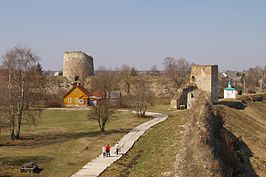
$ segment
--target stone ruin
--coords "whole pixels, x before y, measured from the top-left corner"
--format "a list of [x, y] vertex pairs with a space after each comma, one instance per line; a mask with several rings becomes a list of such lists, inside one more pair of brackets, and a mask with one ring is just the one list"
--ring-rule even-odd
[[193, 65], [191, 69], [190, 81], [189, 86], [185, 88], [178, 91], [177, 98], [171, 101], [171, 109], [179, 109], [184, 107], [188, 109], [192, 109], [191, 108], [196, 99], [195, 95], [195, 90], [197, 89], [207, 92], [213, 104], [218, 102], [218, 65]]
[[74, 51], [72, 52], [66, 52], [65, 51], [64, 56], [63, 75], [71, 81], [75, 81], [79, 80], [81, 81], [85, 80], [88, 76], [93, 76], [94, 74], [94, 70], [93, 57], [86, 54], [86, 53], [79, 51]]

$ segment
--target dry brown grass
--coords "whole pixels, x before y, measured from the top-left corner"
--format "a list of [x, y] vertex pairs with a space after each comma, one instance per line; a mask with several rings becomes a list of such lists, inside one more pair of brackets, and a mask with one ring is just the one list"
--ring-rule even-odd
[[[252, 151], [248, 147], [245, 142], [235, 136], [231, 131], [231, 129], [226, 129], [224, 126], [224, 118], [226, 113], [232, 114], [224, 110], [224, 106], [211, 106], [207, 98], [203, 93], [199, 92], [197, 101], [190, 113], [190, 121], [186, 129], [183, 144], [184, 150], [180, 153], [181, 160], [177, 160], [177, 170], [182, 172], [177, 175], [186, 177], [187, 176], [218, 176], [216, 177], [225, 176], [257, 176], [251, 164]], [[254, 120], [249, 123], [255, 123]], [[241, 125], [235, 125], [240, 127]]]
[[245, 168], [248, 174], [249, 174], [250, 169], [254, 169], [256, 174], [259, 176], [266, 177], [266, 101], [259, 101], [255, 102], [251, 101], [247, 101], [247, 107], [243, 110], [238, 110], [226, 107], [221, 108], [220, 112], [223, 116], [225, 120], [225, 126], [238, 137], [241, 141], [243, 146], [242, 148], [244, 151], [244, 161], [250, 161], [250, 163], [245, 163]]
[[[91, 160], [98, 156], [101, 152], [101, 146], [108, 144], [113, 144], [134, 127], [144, 122], [150, 120], [148, 119], [137, 118], [133, 115], [126, 112], [122, 112], [115, 115], [107, 125], [105, 135], [99, 132], [97, 123], [95, 122], [88, 121], [86, 117], [87, 111], [69, 111], [45, 110], [42, 115], [36, 126], [25, 123], [22, 130], [22, 139], [15, 141], [9, 140], [8, 131], [3, 131], [0, 135], [0, 176], [27, 177], [31, 177], [35, 176], [42, 177], [63, 177], [70, 176]], [[28, 173], [22, 174], [19, 170], [23, 163], [29, 162], [30, 161], [37, 161], [43, 170], [38, 174], [32, 174]]]
[[131, 150], [124, 156], [114, 164], [109, 167], [101, 176], [104, 177], [167, 177], [174, 175], [174, 168], [175, 158], [179, 148], [180, 148], [180, 138], [182, 135], [183, 126], [179, 126], [184, 124], [187, 120], [186, 111], [178, 111], [169, 113], [166, 106], [162, 105], [152, 108], [157, 111], [161, 111], [170, 115], [167, 120], [151, 128], [139, 139]]

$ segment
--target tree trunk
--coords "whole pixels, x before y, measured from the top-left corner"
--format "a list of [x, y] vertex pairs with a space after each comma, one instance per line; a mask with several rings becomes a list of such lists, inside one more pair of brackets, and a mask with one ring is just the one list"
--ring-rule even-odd
[[19, 108], [18, 109], [16, 117], [16, 121], [15, 134], [15, 139], [19, 139], [20, 137], [21, 124], [22, 116], [22, 108], [21, 107]]
[[[20, 99], [18, 104], [18, 108], [16, 114], [17, 118], [16, 121], [17, 119], [16, 125], [17, 123], [16, 127], [15, 136], [16, 139], [19, 139], [20, 135], [21, 126], [22, 118], [22, 113], [24, 105], [24, 81], [22, 81], [21, 88], [21, 92]], [[23, 76], [22, 77], [23, 79]]]
[[11, 121], [11, 125], [10, 129], [11, 127], [10, 133], [12, 141], [13, 140], [15, 139], [15, 132], [14, 134], [15, 128], [15, 124], [14, 115], [12, 115]]
[[15, 132], [14, 134], [15, 128], [15, 115], [13, 111], [14, 111], [13, 109], [12, 100], [11, 102], [12, 98], [12, 94], [11, 96], [12, 89], [11, 74], [11, 70], [9, 70], [8, 73], [8, 93], [9, 103], [11, 116], [10, 125], [11, 123], [10, 127], [11, 125], [10, 129], [11, 128], [10, 132], [11, 138], [13, 141], [15, 138]]
[[99, 127], [102, 132], [102, 127], [101, 118], [98, 118], [101, 120], [98, 120]]
[[21, 123], [21, 118], [17, 117], [16, 127], [15, 132], [15, 139], [19, 139], [20, 137]]
[[127, 85], [127, 95], [130, 95], [130, 84], [129, 83], [125, 84]]
[[105, 132], [105, 126], [108, 118], [105, 117], [103, 118], [102, 127], [101, 131], [104, 132]]

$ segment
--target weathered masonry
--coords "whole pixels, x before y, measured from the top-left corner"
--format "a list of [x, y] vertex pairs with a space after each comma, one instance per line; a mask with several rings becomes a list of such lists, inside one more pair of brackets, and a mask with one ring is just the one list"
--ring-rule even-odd
[[198, 90], [201, 90], [206, 92], [209, 96], [212, 103], [217, 103], [218, 101], [218, 66], [216, 65], [192, 65], [190, 79], [187, 87], [179, 90], [178, 93], [178, 98], [176, 99], [171, 100], [171, 108], [174, 109], [179, 109], [184, 108], [191, 109], [193, 105], [193, 104], [196, 100], [198, 94]]
[[[190, 80], [193, 85], [196, 85], [197, 88], [201, 90], [206, 91], [210, 96], [212, 102], [214, 103], [218, 102], [218, 65], [193, 65], [191, 71], [191, 75]], [[188, 97], [188, 103], [189, 101], [190, 97], [189, 99]], [[190, 96], [190, 95], [191, 94], [187, 95]]]
[[63, 72], [63, 76], [67, 77], [70, 81], [81, 80], [83, 80], [90, 76], [94, 75], [94, 70], [93, 57], [86, 54], [80, 51], [76, 51], [72, 52], [65, 52], [64, 55], [64, 61]]

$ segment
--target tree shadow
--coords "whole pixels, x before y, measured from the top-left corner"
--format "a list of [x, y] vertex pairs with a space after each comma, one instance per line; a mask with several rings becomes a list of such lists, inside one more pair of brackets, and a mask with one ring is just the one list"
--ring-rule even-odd
[[3, 146], [39, 146], [52, 144], [57, 143], [59, 143], [75, 139], [84, 138], [94, 137], [107, 136], [112, 134], [123, 133], [128, 133], [131, 129], [120, 128], [118, 129], [113, 129], [103, 132], [96, 130], [88, 132], [82, 131], [84, 132], [70, 132], [52, 133], [48, 133], [35, 135], [31, 134], [22, 136], [21, 137], [20, 139], [14, 141], [12, 140], [7, 136], [0, 139], [0, 147]]
[[240, 151], [243, 151], [244, 153], [244, 155], [242, 163], [244, 168], [244, 172], [243, 174], [247, 175], [245, 176], [254, 177], [258, 177], [258, 176], [253, 168], [250, 160], [253, 156], [254, 153], [253, 153], [245, 142], [241, 139], [238, 141], [240, 146]]
[[39, 168], [34, 169], [33, 172], [33, 173], [37, 173], [38, 174], [45, 169], [41, 168], [37, 167]]
[[247, 177], [245, 176], [254, 177], [258, 177], [258, 176], [252, 166], [251, 161], [252, 156], [253, 158], [253, 153], [246, 143], [241, 138], [237, 138], [230, 130], [226, 129], [223, 125], [224, 124], [222, 116], [215, 116], [213, 115], [207, 120], [209, 125], [210, 125], [213, 133], [212, 140], [210, 144], [212, 146], [215, 159], [219, 162], [221, 169], [222, 176], [228, 176]]
[[48, 163], [52, 161], [53, 159], [53, 158], [45, 156], [15, 156], [13, 157], [0, 157], [0, 162], [1, 160], [2, 165], [13, 166], [21, 166], [26, 163], [31, 162], [36, 162], [40, 164], [44, 163]]
[[218, 105], [224, 105], [229, 107], [232, 108], [239, 110], [244, 110], [247, 106], [241, 102], [239, 101], [219, 101]]
[[[39, 163], [40, 167], [34, 169], [32, 172], [35, 173], [39, 174], [40, 173], [44, 170], [41, 166], [42, 166], [42, 164], [51, 162], [53, 159], [53, 158], [45, 156], [17, 156], [13, 157], [0, 157], [1, 167], [2, 165], [3, 170], [6, 169], [13, 169], [17, 171], [26, 163], [33, 162]], [[10, 176], [4, 174], [5, 177]], [[4, 175], [0, 176], [2, 177]]]

